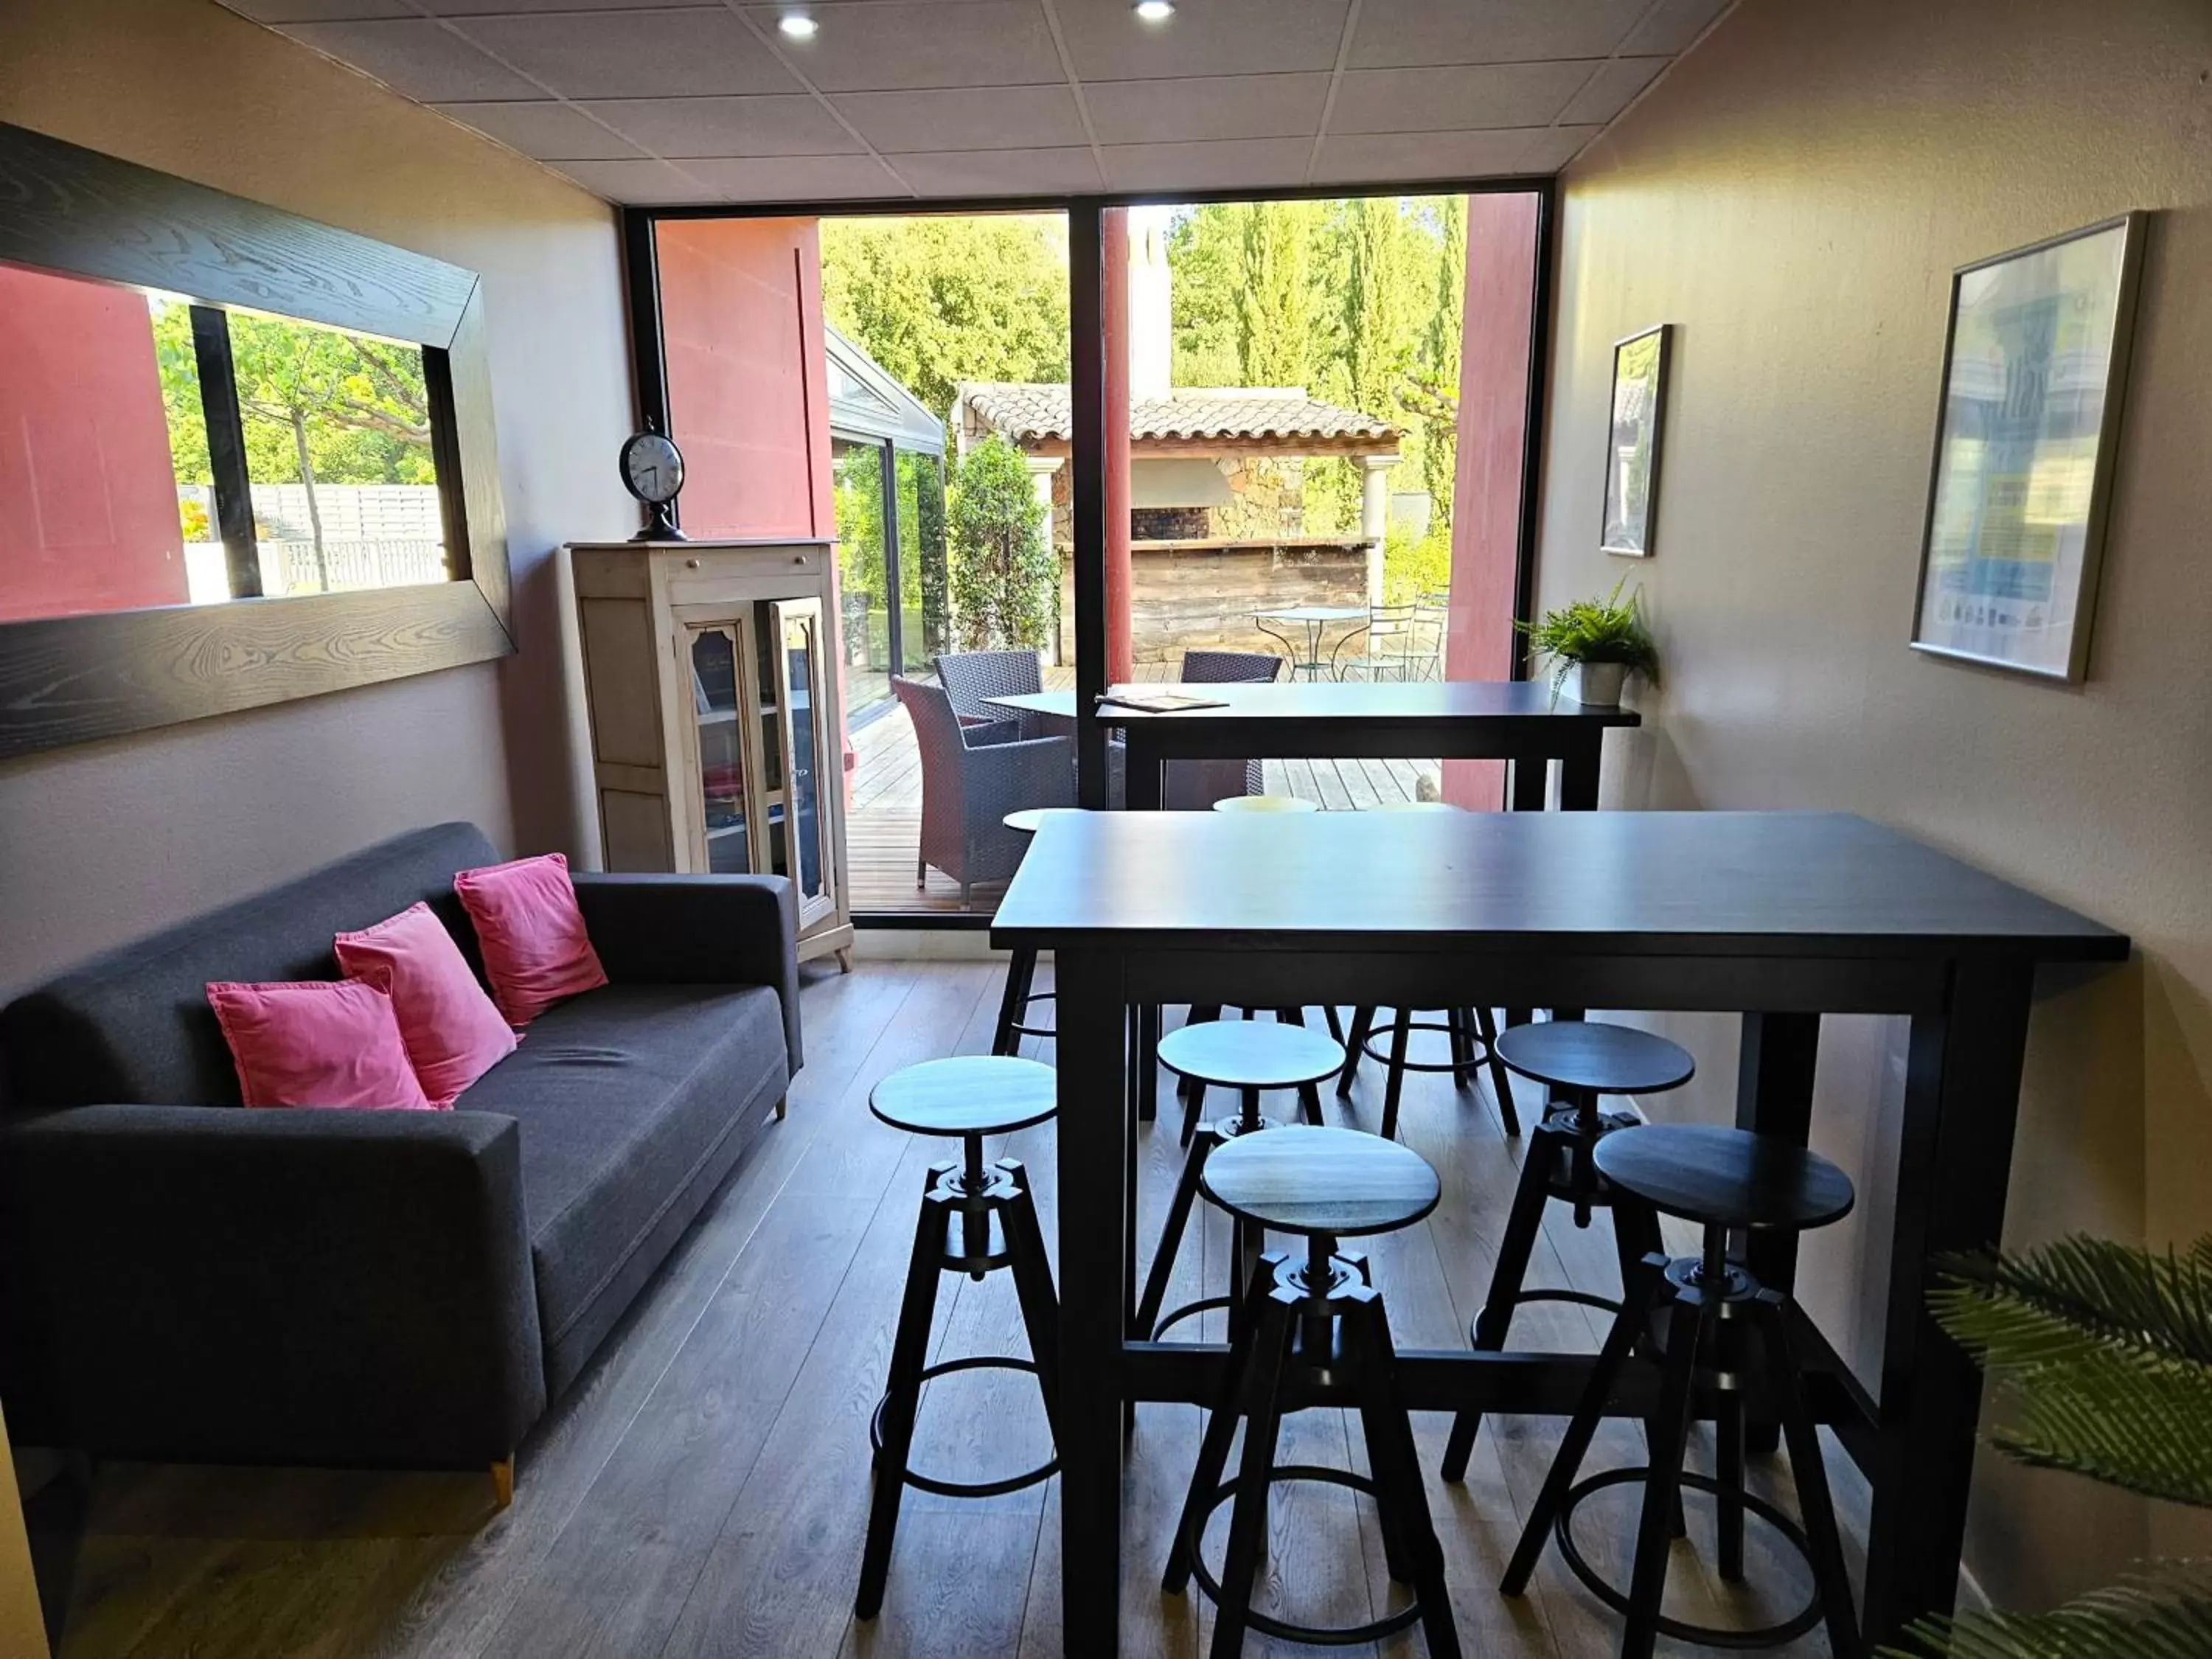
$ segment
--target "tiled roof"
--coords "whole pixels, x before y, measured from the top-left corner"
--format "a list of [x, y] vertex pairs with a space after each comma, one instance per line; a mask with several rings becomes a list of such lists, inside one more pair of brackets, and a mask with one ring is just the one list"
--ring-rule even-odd
[[[1308, 397], [1303, 388], [1178, 388], [1167, 396], [1132, 398], [1133, 439], [1265, 440], [1365, 439], [1389, 443], [1399, 435], [1385, 421]], [[1066, 439], [1072, 435], [1071, 398], [1066, 384], [967, 383], [958, 388], [960, 397], [994, 430], [1012, 440]]]

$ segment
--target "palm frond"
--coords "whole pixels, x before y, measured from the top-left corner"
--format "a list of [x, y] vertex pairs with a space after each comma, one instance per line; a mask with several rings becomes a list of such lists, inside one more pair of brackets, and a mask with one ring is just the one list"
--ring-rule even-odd
[[2164, 1255], [2093, 1238], [2073, 1238], [2021, 1256], [1949, 1263], [1952, 1279], [1930, 1298], [1938, 1321], [2004, 1384], [2014, 1414], [1990, 1436], [1999, 1449], [2030, 1465], [2064, 1469], [2143, 1494], [2200, 1506], [2212, 1506], [2212, 1241], [2201, 1241], [2185, 1256]]
[[1907, 1659], [1910, 1654], [1945, 1656], [1947, 1659], [2204, 1659], [2212, 1655], [2212, 1583], [2202, 1565], [2184, 1565], [2156, 1576], [2091, 1593], [2048, 1613], [1985, 1613], [1917, 1625], [1910, 1632], [1915, 1650], [1882, 1650], [1893, 1659]]

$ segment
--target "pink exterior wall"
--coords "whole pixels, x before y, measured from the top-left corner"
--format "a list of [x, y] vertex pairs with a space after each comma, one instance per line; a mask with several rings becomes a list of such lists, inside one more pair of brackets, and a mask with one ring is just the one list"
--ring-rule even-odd
[[183, 604], [188, 592], [175, 479], [147, 301], [133, 290], [40, 271], [0, 265], [0, 620]]
[[693, 537], [829, 537], [833, 520], [817, 221], [811, 219], [664, 221], [657, 229], [658, 255], [673, 434], [684, 453], [687, 481], [678, 505], [684, 529]]
[[[1468, 234], [1449, 617], [1445, 643], [1445, 678], [1449, 680], [1503, 680], [1510, 678], [1513, 648], [1512, 617], [1526, 430], [1538, 198], [1534, 194], [1474, 194], [1468, 198]], [[1504, 764], [1490, 761], [1447, 761], [1443, 767], [1443, 796], [1457, 805], [1497, 811], [1504, 803]]]

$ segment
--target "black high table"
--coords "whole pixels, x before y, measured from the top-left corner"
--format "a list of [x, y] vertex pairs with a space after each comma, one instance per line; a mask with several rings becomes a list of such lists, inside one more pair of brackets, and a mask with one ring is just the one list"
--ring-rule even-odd
[[1121, 729], [1127, 745], [1127, 805], [1133, 810], [1158, 809], [1162, 799], [1162, 764], [1169, 759], [1263, 757], [1316, 759], [1371, 758], [1502, 759], [1515, 762], [1510, 804], [1516, 811], [1543, 809], [1550, 762], [1561, 763], [1560, 804], [1565, 810], [1593, 810], [1597, 806], [1601, 748], [1605, 731], [1641, 724], [1633, 710], [1584, 706], [1553, 695], [1548, 684], [1538, 682], [1331, 682], [1283, 684], [1209, 684], [1190, 688], [1143, 686], [1127, 688], [1133, 695], [1181, 690], [1220, 702], [1222, 707], [1155, 714], [1108, 702], [1097, 706], [1100, 723]]
[[[1887, 1182], [1894, 1212], [1882, 1374], [1870, 1394], [1801, 1316], [1808, 1395], [1873, 1486], [1863, 1622], [1869, 1642], [1896, 1639], [1908, 1620], [1953, 1605], [1980, 1395], [1978, 1370], [1926, 1313], [1932, 1258], [2000, 1237], [2030, 1003], [2039, 965], [2123, 960], [2128, 939], [1898, 833], [1843, 814], [1573, 812], [1483, 814], [1055, 814], [1043, 824], [995, 917], [994, 945], [1054, 950], [1057, 957], [1064, 1646], [1069, 1656], [1117, 1651], [1123, 1401], [1209, 1400], [1226, 1349], [1125, 1338], [1124, 1014], [1129, 1004], [1536, 1006], [1742, 1012], [1738, 1123], [1802, 1143], [1808, 1138], [1820, 1014], [1875, 1012], [1911, 1019], [1901, 1137]], [[1435, 1350], [1401, 1354], [1401, 1389], [1413, 1409], [1570, 1414], [1594, 1355]], [[1615, 1413], [1642, 1416], [1656, 1405], [1654, 1371], [1638, 1365], [1611, 1403]], [[1791, 1247], [1760, 1240], [1750, 1251], [1754, 1272], [1780, 1288], [1795, 1277]]]

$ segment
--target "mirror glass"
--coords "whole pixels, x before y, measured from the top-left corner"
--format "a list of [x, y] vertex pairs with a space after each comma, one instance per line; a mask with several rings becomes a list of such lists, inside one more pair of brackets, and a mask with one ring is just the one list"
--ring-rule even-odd
[[[422, 351], [421, 347], [21, 265], [0, 264], [0, 621], [405, 586], [451, 579]], [[210, 387], [235, 388], [214, 403]]]

